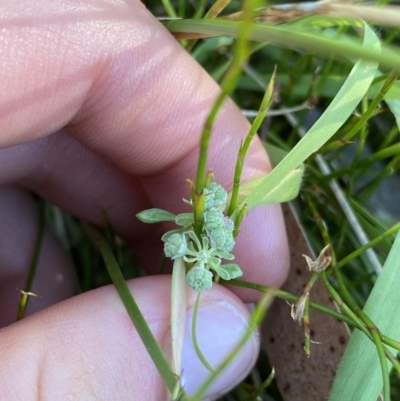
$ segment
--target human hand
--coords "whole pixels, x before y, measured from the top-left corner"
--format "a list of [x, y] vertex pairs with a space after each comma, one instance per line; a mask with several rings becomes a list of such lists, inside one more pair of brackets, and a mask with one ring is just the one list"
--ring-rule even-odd
[[[72, 214], [95, 224], [103, 225], [102, 208], [106, 210], [117, 233], [124, 237], [143, 266], [153, 274], [162, 248], [159, 231], [138, 221], [135, 214], [152, 206], [180, 213], [181, 199], [188, 196], [186, 179], [195, 177], [199, 136], [206, 116], [218, 92], [218, 86], [140, 3], [120, 0], [27, 0], [1, 4], [0, 75], [0, 225], [2, 237], [0, 247], [0, 326], [6, 326], [0, 332], [0, 400], [63, 400], [71, 398], [83, 400], [166, 400], [165, 387], [131, 323], [113, 287], [105, 287], [59, 302], [74, 294], [75, 282], [69, 260], [49, 230], [45, 234], [33, 290], [42, 297], [29, 303], [30, 312], [57, 304], [8, 327], [14, 317], [19, 296], [15, 288], [23, 288], [36, 234], [37, 214], [28, 195], [19, 188], [28, 188]], [[244, 279], [274, 286], [280, 286], [288, 273], [288, 251], [280, 207], [275, 205], [252, 210], [243, 223], [234, 254], [244, 273]], [[217, 364], [230, 352], [244, 331], [248, 314], [243, 302], [256, 302], [257, 294], [248, 290], [215, 286], [203, 294], [199, 314], [199, 340], [211, 345], [202, 348], [210, 362]], [[239, 144], [248, 132], [248, 123], [231, 101], [227, 101], [215, 124], [208, 164], [221, 184], [229, 189]], [[168, 354], [170, 276], [151, 276], [128, 283], [154, 334]], [[234, 363], [211, 389], [209, 395], [214, 396], [232, 387], [248, 373], [258, 354], [258, 339], [255, 334]], [[206, 374], [187, 337], [183, 359], [183, 378], [186, 390], [192, 393]], [[270, 171], [270, 164], [260, 142], [255, 140], [248, 152], [243, 178], [249, 179]], [[190, 292], [188, 316], [192, 313], [193, 296]]]

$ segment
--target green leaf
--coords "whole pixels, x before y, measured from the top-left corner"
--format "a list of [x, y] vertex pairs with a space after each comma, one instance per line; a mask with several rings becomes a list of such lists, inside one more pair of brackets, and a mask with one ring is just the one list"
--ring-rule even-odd
[[236, 264], [226, 264], [221, 266], [229, 275], [230, 279], [234, 279], [242, 276], [243, 274], [243, 273], [240, 267]]
[[182, 226], [186, 226], [194, 223], [194, 218], [193, 213], [183, 213], [176, 216], [175, 221], [176, 224]]
[[[383, 385], [382, 375], [376, 347], [361, 331], [355, 330], [346, 349], [335, 378], [329, 401], [357, 400], [368, 401], [376, 401]], [[399, 340], [400, 338], [400, 316], [399, 312], [400, 298], [400, 276], [399, 272], [400, 248], [400, 234], [398, 233], [387, 259], [363, 310], [384, 335]], [[389, 347], [387, 348], [395, 355], [397, 351]]]
[[243, 273], [239, 266], [236, 264], [226, 264], [224, 265], [214, 266], [212, 267], [220, 277], [224, 280], [230, 280], [239, 277], [243, 275]]
[[120, 298], [137, 332], [159, 372], [171, 393], [176, 388], [176, 376], [172, 370], [165, 356], [139, 308], [123, 276], [119, 266], [114, 256], [110, 247], [103, 236], [99, 232], [95, 231], [95, 237], [109, 274], [114, 284]]
[[[286, 202], [294, 199], [298, 194], [301, 186], [304, 169], [304, 165], [302, 164], [297, 168], [295, 168], [291, 171], [270, 191], [266, 191], [264, 195], [254, 200], [250, 207], [268, 204]], [[258, 187], [265, 177], [258, 177], [241, 185], [238, 198], [238, 203], [247, 203], [246, 198], [248, 198], [254, 190]]]
[[[290, 24], [275, 25], [259, 24], [254, 24], [247, 39], [262, 42], [267, 42], [292, 48], [299, 48], [307, 50], [313, 53], [323, 54], [330, 57], [335, 54], [353, 59], [359, 58], [368, 61], [372, 61], [372, 64], [379, 63], [386, 67], [400, 70], [400, 56], [397, 50], [394, 46], [384, 46], [383, 49], [377, 48], [375, 43], [370, 42], [371, 47], [365, 45], [365, 40], [361, 47], [360, 42], [349, 35], [348, 36], [342, 35], [339, 41], [337, 31], [333, 32], [326, 31], [322, 33], [320, 28], [321, 24], [320, 21], [315, 28], [310, 27], [307, 29], [298, 25]], [[164, 26], [171, 32], [175, 32], [203, 34], [209, 36], [218, 36], [222, 35], [238, 37], [241, 21], [231, 21], [219, 19], [217, 20], [177, 20], [164, 22]], [[325, 26], [341, 25], [342, 19], [338, 18], [328, 18], [326, 22]], [[360, 28], [363, 21], [352, 20], [348, 20], [345, 25], [350, 26], [359, 24]], [[301, 19], [307, 26], [312, 17]], [[365, 23], [366, 30], [372, 31]], [[367, 32], [365, 37], [370, 36], [371, 32]]]
[[166, 221], [175, 221], [176, 216], [173, 214], [167, 211], [161, 209], [156, 208], [150, 209], [149, 209], [142, 211], [135, 216], [141, 221], [145, 223], [149, 223], [151, 224]]
[[274, 167], [280, 163], [288, 154], [288, 152], [278, 147], [266, 142], [264, 142], [264, 147], [266, 150], [268, 154], [271, 163], [273, 167]]
[[[249, 195], [242, 200], [241, 207], [246, 203], [249, 209], [260, 204], [261, 200], [267, 202], [277, 201], [285, 196], [284, 191], [279, 187], [287, 187], [287, 183], [290, 182], [290, 174], [294, 172], [309, 157], [320, 149], [339, 129], [346, 121], [352, 113], [367, 91], [371, 83], [375, 76], [378, 66], [377, 62], [362, 60], [357, 61], [348, 77], [338, 93], [329, 106], [322, 115], [306, 134], [293, 149], [271, 173], [264, 177]], [[375, 49], [374, 51], [379, 53], [380, 49], [379, 41], [374, 32], [365, 24], [363, 48]]]
[[228, 272], [220, 265], [213, 265], [212, 268], [218, 275], [219, 276], [224, 280], [230, 280], [230, 276]]
[[180, 229], [171, 230], [165, 233], [161, 238], [162, 241], [164, 242], [172, 235], [176, 233], [181, 234], [185, 233], [188, 230], [185, 228], [178, 228]]

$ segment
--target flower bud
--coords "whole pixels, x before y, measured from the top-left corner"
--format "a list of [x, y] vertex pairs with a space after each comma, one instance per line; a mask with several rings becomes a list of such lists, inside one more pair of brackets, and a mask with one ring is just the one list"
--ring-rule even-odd
[[214, 194], [214, 205], [218, 210], [223, 211], [225, 208], [227, 200], [227, 195], [228, 197], [226, 190], [221, 186], [215, 183], [211, 183], [210, 186], [213, 185]]
[[210, 241], [212, 246], [218, 250], [229, 252], [232, 250], [235, 244], [235, 240], [234, 240], [232, 231], [228, 229], [222, 228], [217, 228], [219, 229], [212, 230], [209, 234]]
[[204, 225], [207, 231], [212, 231], [210, 230], [218, 229], [224, 227], [225, 223], [224, 222], [224, 217], [223, 213], [215, 208], [212, 208], [206, 212], [204, 216]]
[[209, 271], [203, 267], [198, 266], [194, 266], [194, 267], [190, 269], [186, 276], [186, 280], [190, 287], [197, 291], [203, 290], [211, 288], [212, 284], [212, 280], [213, 274]]
[[172, 259], [182, 256], [186, 253], [187, 247], [185, 236], [181, 234], [176, 233], [171, 235], [166, 239], [164, 246], [164, 252], [166, 256]]

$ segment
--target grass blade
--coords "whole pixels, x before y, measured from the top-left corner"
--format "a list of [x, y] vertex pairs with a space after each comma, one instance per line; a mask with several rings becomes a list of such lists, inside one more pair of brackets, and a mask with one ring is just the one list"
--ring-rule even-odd
[[[338, 93], [324, 113], [299, 142], [285, 159], [267, 176], [263, 179], [257, 188], [246, 198], [242, 202], [242, 204], [247, 204], [249, 209], [258, 204], [259, 199], [267, 196], [269, 192], [273, 192], [292, 171], [300, 166], [304, 161], [321, 147], [333, 136], [349, 117], [363, 97], [367, 91], [374, 77], [378, 67], [378, 63], [364, 60], [358, 60], [348, 77]], [[365, 30], [363, 47], [375, 48], [379, 51], [379, 40], [371, 29], [365, 24]]]
[[110, 247], [99, 232], [95, 232], [96, 241], [105, 263], [110, 276], [130, 318], [136, 329], [143, 343], [148, 351], [160, 374], [171, 393], [176, 391], [177, 378], [170, 366], [165, 356], [157, 342], [132, 295], [132, 294], [124, 278]]
[[[355, 400], [376, 401], [383, 386], [382, 372], [379, 364], [377, 349], [362, 332], [354, 331], [344, 355], [335, 379], [329, 401]], [[399, 290], [400, 284], [399, 264], [400, 256], [400, 234], [398, 234], [382, 270], [364, 308], [364, 312], [377, 326], [382, 333], [393, 338], [400, 338], [400, 315], [397, 310], [400, 303], [400, 294]], [[396, 353], [393, 349], [389, 348], [392, 353]]]
[[[361, 46], [359, 41], [349, 37], [341, 38], [344, 40], [338, 40], [337, 36], [329, 36], [322, 34], [320, 30], [313, 32], [309, 29], [297, 29], [292, 25], [273, 26], [258, 24], [252, 26], [252, 30], [248, 37], [248, 40], [267, 42], [292, 48], [300, 48], [313, 53], [319, 53], [326, 56], [339, 55], [354, 59], [358, 58], [381, 63], [384, 66], [396, 71], [400, 71], [400, 56], [394, 47], [384, 46], [380, 52], [377, 46], [367, 47], [365, 43]], [[206, 36], [218, 36], [223, 35], [237, 37], [239, 33], [239, 22], [222, 20], [176, 20], [163, 23], [169, 31], [179, 37], [177, 34], [182, 33], [184, 37], [190, 37], [189, 33]], [[336, 19], [327, 18], [328, 21], [332, 26]], [[356, 25], [356, 21], [351, 21], [353, 25]], [[340, 25], [340, 21], [335, 24]], [[367, 27], [366, 23], [363, 27]], [[368, 27], [367, 30], [372, 30]]]

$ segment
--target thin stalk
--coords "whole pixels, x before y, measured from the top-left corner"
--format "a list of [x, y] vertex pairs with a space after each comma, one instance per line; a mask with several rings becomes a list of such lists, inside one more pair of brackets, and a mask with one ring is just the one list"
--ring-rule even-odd
[[397, 167], [400, 161], [400, 154], [396, 155], [390, 161], [386, 163], [385, 167], [369, 182], [363, 186], [361, 186], [358, 190], [360, 194], [360, 200], [366, 203], [369, 198], [378, 190], [378, 188], [384, 180], [386, 178], [391, 175], [393, 175], [394, 171], [398, 169]]
[[264, 382], [259, 386], [257, 390], [249, 401], [256, 400], [257, 400], [260, 395], [261, 397], [262, 392], [267, 388], [268, 388], [275, 376], [275, 369], [273, 366], [270, 374]]
[[355, 170], [368, 167], [374, 163], [381, 160], [400, 154], [400, 142], [390, 146], [385, 149], [380, 150], [356, 163], [350, 166], [347, 166], [334, 171], [330, 171], [329, 174], [326, 174], [326, 178], [329, 179], [341, 177], [345, 174], [349, 173], [351, 170]]
[[[237, 234], [238, 236], [240, 226], [243, 219], [248, 210], [247, 205], [244, 205], [239, 211], [234, 220], [234, 226], [233, 237], [236, 238]], [[234, 216], [235, 216], [235, 212], [233, 215]], [[232, 216], [232, 215], [230, 216], [231, 218]]]
[[192, 18], [195, 19], [199, 19], [203, 17], [203, 15], [207, 2], [206, 0], [200, 0], [197, 6], [195, 13]]
[[[358, 41], [344, 40], [337, 40], [337, 38], [330, 38], [317, 32], [313, 33], [282, 25], [276, 26], [261, 24], [255, 24], [247, 40], [264, 42], [269, 41], [274, 44], [279, 45], [288, 46], [292, 48], [300, 48], [326, 55], [330, 55], [335, 54], [349, 57], [353, 59], [364, 59], [379, 62], [384, 66], [395, 70], [400, 71], [400, 57], [392, 47], [382, 47], [380, 52], [370, 49], [362, 47]], [[208, 37], [224, 35], [237, 37], [239, 33], [239, 27], [241, 22], [224, 20], [220, 19], [216, 20], [186, 20], [166, 21], [163, 23], [166, 28], [177, 37], [188, 39], [195, 37]], [[357, 25], [358, 21], [352, 21], [353, 25]]]
[[[356, 326], [353, 320], [352, 320], [343, 314], [334, 310], [314, 302], [310, 302], [310, 307], [313, 309], [330, 316], [334, 318], [344, 322], [354, 327]], [[227, 281], [221, 280], [220, 282], [224, 284], [228, 284], [235, 285], [241, 287], [252, 289], [262, 292], [269, 291], [270, 287], [250, 282], [234, 279], [233, 280]], [[274, 289], [274, 293], [275, 297], [286, 301], [290, 303], [295, 303], [299, 300], [300, 296], [293, 295], [283, 290], [279, 289]]]
[[[368, 328], [370, 332], [378, 333], [381, 342], [382, 340], [382, 335], [379, 329], [369, 317], [365, 314], [363, 310], [356, 305], [343, 282], [342, 275], [338, 269], [334, 268], [334, 274], [338, 284], [339, 288], [342, 293], [345, 300], [347, 304], [351, 309], [364, 324]], [[392, 346], [400, 352], [400, 343], [395, 340], [391, 340]]]
[[207, 13], [205, 14], [204, 18], [212, 19], [217, 17], [226, 7], [232, 1], [230, 0], [216, 0], [212, 5]]
[[[366, 327], [364, 323], [349, 307], [341, 298], [334, 288], [330, 284], [325, 271], [323, 271], [321, 275], [323, 281], [326, 287], [333, 298], [337, 303], [344, 311], [357, 325], [356, 327], [362, 331], [366, 336], [376, 344], [373, 336], [371, 331]], [[389, 350], [384, 346], [384, 352], [386, 357], [392, 364], [396, 370], [396, 371], [400, 373], [400, 364]], [[380, 338], [381, 343], [383, 338]]]
[[[170, 366], [165, 356], [142, 314], [124, 278], [110, 247], [107, 243], [102, 235], [97, 231], [95, 231], [95, 238], [109, 274], [114, 284], [120, 298], [128, 314], [149, 354], [158, 370], [166, 385], [171, 393], [176, 393], [177, 378]], [[185, 395], [182, 396], [187, 399]]]
[[276, 68], [275, 68], [272, 75], [262, 100], [259, 111], [244, 142], [240, 147], [235, 169], [232, 192], [230, 204], [228, 210], [228, 215], [231, 216], [237, 207], [237, 201], [239, 193], [239, 189], [241, 176], [243, 169], [245, 157], [249, 147], [252, 141], [263, 121], [273, 101], [273, 94], [276, 72]]
[[383, 101], [384, 97], [395, 82], [397, 78], [398, 74], [392, 70], [388, 75], [380, 90], [378, 94], [373, 100], [368, 107], [364, 110], [360, 119], [345, 136], [343, 139], [347, 141], [354, 137], [361, 128], [366, 125], [367, 121], [372, 117], [379, 104]]
[[[337, 262], [334, 250], [332, 249], [331, 255], [332, 259], [333, 270], [340, 289], [344, 296], [347, 306], [342, 300], [330, 284], [326, 277], [326, 272], [324, 272], [323, 278], [325, 278], [324, 283], [328, 290], [341, 307], [345, 310], [351, 310], [352, 312], [351, 316], [348, 311], [347, 313], [351, 319], [354, 314], [360, 319], [362, 327], [366, 326], [367, 328], [374, 327], [374, 332], [378, 332], [380, 337], [379, 341], [382, 341], [382, 336], [378, 329], [369, 318], [355, 303], [351, 297], [342, 279], [342, 277], [337, 267]], [[306, 197], [310, 208], [322, 235], [325, 240], [325, 242], [330, 243], [329, 235], [316, 209], [314, 204], [309, 196]], [[392, 362], [394, 366], [398, 369], [400, 365], [395, 359], [389, 351], [385, 349], [386, 355]], [[391, 346], [399, 350], [400, 350], [400, 343], [390, 338]], [[369, 337], [376, 343], [373, 336], [372, 330], [369, 330]], [[363, 328], [364, 333], [368, 335], [368, 334]]]
[[199, 401], [203, 399], [208, 388], [229, 365], [238, 354], [262, 321], [274, 298], [274, 291], [270, 290], [264, 294], [252, 313], [248, 326], [242, 337], [232, 351], [215, 370], [214, 374], [208, 377], [208, 379], [204, 382], [196, 393], [191, 399], [191, 401]]
[[309, 295], [307, 295], [305, 303], [304, 313], [303, 324], [305, 335], [305, 344], [304, 349], [307, 357], [311, 356], [310, 355], [311, 342], [310, 341], [310, 318], [309, 313], [310, 303], [310, 299]]
[[[216, 0], [212, 5], [203, 18], [206, 19], [213, 19], [217, 17], [226, 7], [232, 1], [230, 0]], [[198, 9], [193, 19], [200, 18], [201, 18], [202, 15], [205, 7], [205, 0], [202, 0], [201, 4], [199, 4]], [[186, 46], [186, 51], [190, 52], [196, 44], [198, 40], [199, 39], [191, 39], [193, 40], [189, 40]]]
[[319, 273], [313, 273], [308, 282], [304, 288], [301, 296], [297, 302], [292, 307], [292, 318], [299, 321], [303, 320], [303, 324], [305, 339], [305, 344], [304, 349], [307, 357], [311, 356], [310, 355], [311, 342], [310, 341], [310, 319], [309, 315], [310, 301], [310, 292], [313, 286], [319, 277]]
[[345, 257], [338, 262], [336, 268], [339, 269], [341, 268], [354, 259], [358, 257], [366, 250], [374, 246], [386, 238], [390, 236], [395, 234], [396, 232], [400, 230], [400, 222], [398, 222], [382, 234], [372, 240], [366, 244], [362, 246], [355, 251]]
[[385, 352], [381, 339], [378, 333], [372, 328], [370, 328], [371, 334], [376, 346], [381, 367], [383, 383], [383, 397], [384, 401], [390, 401], [391, 398], [390, 393], [390, 382], [389, 375], [388, 366], [386, 361]]
[[384, 149], [388, 146], [394, 141], [396, 137], [399, 133], [399, 129], [397, 125], [394, 125], [393, 127], [387, 135], [386, 134], [378, 148], [380, 150]]
[[36, 271], [37, 264], [39, 257], [43, 238], [45, 226], [45, 214], [46, 206], [44, 201], [41, 201], [39, 205], [39, 219], [36, 237], [33, 251], [29, 268], [28, 276], [24, 288], [24, 292], [30, 292], [34, 278]]
[[214, 370], [201, 350], [197, 340], [197, 321], [199, 304], [201, 292], [200, 290], [197, 295], [193, 313], [192, 324], [192, 339], [195, 350], [198, 357], [205, 367], [212, 373], [214, 373]]
[[167, 14], [170, 18], [177, 18], [178, 16], [170, 0], [161, 0], [165, 10]]
[[[359, 138], [356, 149], [354, 157], [351, 166], [356, 163], [360, 160], [366, 143], [366, 139], [368, 131], [367, 130], [367, 119], [365, 122], [360, 128], [360, 133], [358, 137]], [[347, 195], [349, 198], [353, 191], [355, 178], [356, 174], [350, 169], [349, 179], [346, 188]], [[368, 106], [367, 105], [367, 98], [365, 95], [361, 102], [362, 116], [366, 116]], [[375, 109], [370, 112], [374, 113]], [[371, 114], [370, 118], [373, 115]]]
[[[345, 305], [344, 308], [345, 313], [349, 312], [347, 316], [341, 313], [314, 302], [310, 302], [310, 307], [313, 309], [346, 323], [350, 326], [363, 331], [371, 340], [371, 335], [362, 322], [343, 302], [337, 292], [333, 288], [327, 280], [329, 288], [336, 297], [332, 296], [336, 303], [340, 306]], [[234, 279], [229, 281], [221, 280], [221, 284], [228, 284], [251, 289], [263, 292], [267, 291], [271, 287], [255, 283]], [[280, 289], [273, 289], [275, 297], [286, 301], [290, 303], [295, 303], [301, 298]], [[396, 369], [400, 374], [400, 364], [388, 350], [387, 357], [396, 368]], [[395, 349], [397, 341], [386, 337], [387, 336], [382, 336], [382, 342]], [[394, 361], [390, 358], [394, 358]]]
[[178, 13], [180, 18], [185, 18], [185, 8], [186, 4], [185, 0], [179, 0], [178, 7]]
[[204, 201], [203, 192], [206, 173], [209, 143], [211, 139], [212, 129], [218, 113], [226, 97], [230, 95], [236, 86], [242, 69], [247, 59], [247, 43], [252, 27], [252, 10], [256, 4], [256, 1], [246, 1], [244, 4], [244, 10], [246, 17], [242, 24], [239, 26], [237, 44], [233, 56], [232, 62], [221, 84], [221, 91], [213, 105], [206, 120], [201, 136], [200, 143], [200, 152], [198, 161], [195, 188], [195, 196], [193, 201], [194, 205], [194, 214], [195, 222], [194, 226], [196, 234], [200, 235], [202, 229], [204, 212]]
[[17, 317], [17, 321], [18, 321], [24, 318], [25, 311], [27, 302], [29, 296], [33, 296], [37, 297], [37, 295], [31, 292], [26, 292], [21, 290], [21, 296], [18, 309]]
[[30, 292], [36, 272], [37, 265], [39, 257], [44, 234], [45, 224], [45, 215], [46, 205], [44, 201], [40, 201], [39, 206], [39, 218], [37, 232], [32, 255], [30, 264], [26, 281], [20, 302], [19, 309], [17, 313], [17, 321], [23, 318], [26, 307], [29, 299], [28, 295], [35, 295]]

